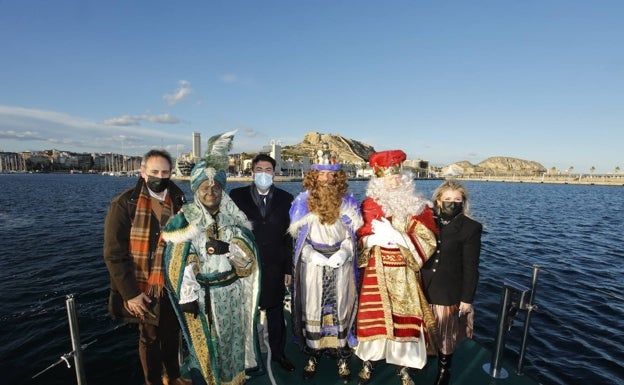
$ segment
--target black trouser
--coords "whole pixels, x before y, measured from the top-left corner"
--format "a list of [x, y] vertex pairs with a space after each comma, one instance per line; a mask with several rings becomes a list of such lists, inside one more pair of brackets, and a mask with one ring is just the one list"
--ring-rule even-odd
[[273, 361], [284, 357], [285, 344], [286, 340], [286, 324], [284, 316], [284, 304], [265, 309], [265, 313], [267, 321], [267, 328], [269, 340], [269, 344]]
[[180, 370], [178, 360], [179, 338], [179, 324], [168, 296], [165, 292], [160, 299], [160, 306], [159, 327], [145, 323], [139, 323], [139, 354], [145, 379], [146, 385], [162, 385], [162, 372], [164, 367], [169, 378], [172, 380], [180, 376]]

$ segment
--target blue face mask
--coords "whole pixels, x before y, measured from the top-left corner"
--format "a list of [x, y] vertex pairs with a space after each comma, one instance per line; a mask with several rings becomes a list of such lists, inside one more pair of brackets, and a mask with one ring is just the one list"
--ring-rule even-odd
[[254, 173], [254, 183], [259, 189], [264, 190], [268, 189], [273, 183], [273, 176], [267, 173], [262, 172], [260, 173]]

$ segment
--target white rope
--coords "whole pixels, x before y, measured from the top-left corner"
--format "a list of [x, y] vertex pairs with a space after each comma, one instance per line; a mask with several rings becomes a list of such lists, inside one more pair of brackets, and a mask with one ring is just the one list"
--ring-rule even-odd
[[271, 360], [272, 354], [269, 343], [268, 334], [268, 329], [266, 313], [263, 309], [260, 313], [260, 324], [259, 322], [260, 327], [258, 331], [261, 336], [262, 336], [262, 340], [265, 345], [267, 349], [267, 361], [266, 365], [270, 380], [272, 385], [277, 385], [274, 377], [271, 365]]

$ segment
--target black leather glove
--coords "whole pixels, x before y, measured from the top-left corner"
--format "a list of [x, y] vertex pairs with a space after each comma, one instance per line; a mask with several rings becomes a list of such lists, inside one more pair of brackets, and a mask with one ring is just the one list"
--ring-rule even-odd
[[214, 238], [210, 238], [206, 243], [206, 249], [209, 255], [210, 254], [226, 254], [229, 250], [229, 243], [218, 240]]
[[191, 302], [185, 303], [180, 305], [181, 310], [186, 313], [193, 314], [196, 319], [198, 314], [199, 308], [198, 301], [196, 300]]

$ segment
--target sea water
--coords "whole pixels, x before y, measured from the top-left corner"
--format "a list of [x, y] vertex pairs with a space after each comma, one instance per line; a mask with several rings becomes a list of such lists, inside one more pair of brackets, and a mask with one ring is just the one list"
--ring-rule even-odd
[[[535, 303], [538, 308], [532, 314], [523, 372], [545, 385], [624, 383], [624, 304], [622, 285], [624, 281], [624, 189], [620, 186], [589, 186], [486, 182], [466, 182], [470, 194], [473, 217], [484, 225], [479, 285], [475, 301], [475, 339], [492, 349], [494, 344], [503, 280], [508, 279], [530, 287], [533, 265], [539, 266]], [[135, 326], [112, 322], [107, 315], [109, 276], [102, 257], [103, 223], [108, 204], [113, 197], [135, 184], [137, 179], [85, 174], [21, 174], [0, 176], [0, 381], [4, 384], [70, 384], [76, 382], [74, 368], [68, 369], [64, 361], [32, 380], [33, 375], [59, 360], [60, 356], [72, 350], [65, 304], [66, 295], [75, 294], [81, 343], [90, 345], [82, 353], [88, 384], [141, 384], [143, 380], [137, 353], [138, 338]], [[504, 359], [514, 363], [518, 356], [525, 312], [519, 311], [508, 333]], [[417, 189], [429, 198], [440, 181], [417, 181]], [[366, 181], [350, 181], [350, 190], [359, 201], [364, 197]], [[277, 184], [295, 195], [302, 190], [300, 181]], [[181, 186], [191, 199], [188, 182], [181, 182]], [[226, 190], [243, 184], [229, 183]]]

